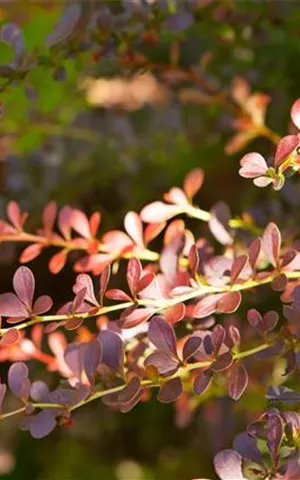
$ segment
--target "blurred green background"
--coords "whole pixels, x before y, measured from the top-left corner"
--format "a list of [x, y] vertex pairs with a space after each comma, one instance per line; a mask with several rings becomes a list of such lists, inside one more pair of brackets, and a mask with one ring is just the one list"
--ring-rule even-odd
[[[228, 202], [234, 214], [239, 214], [248, 207], [274, 199], [274, 193], [257, 189], [249, 182], [237, 176], [238, 162], [245, 151], [257, 150], [269, 156], [274, 148], [268, 140], [259, 138], [234, 155], [226, 155], [223, 148], [234, 132], [232, 115], [216, 102], [206, 102], [207, 91], [199, 85], [173, 82], [158, 78], [154, 90], [154, 97], [159, 94], [159, 101], [146, 102], [152, 82], [140, 87], [140, 102], [131, 100], [127, 89], [116, 102], [114, 89], [107, 92], [102, 84], [98, 105], [90, 105], [82, 85], [87, 77], [111, 79], [131, 74], [117, 60], [118, 54], [103, 54], [98, 61], [92, 50], [59, 62], [66, 68], [66, 80], [55, 81], [52, 71], [41, 66], [33, 69], [24, 81], [10, 85], [0, 95], [3, 111], [0, 127], [0, 215], [4, 217], [7, 200], [13, 199], [30, 212], [29, 227], [36, 228], [42, 208], [49, 199], [55, 199], [61, 205], [68, 203], [90, 212], [100, 210], [103, 217], [102, 231], [121, 227], [124, 214], [130, 209], [139, 211], [145, 203], [161, 198], [161, 194], [173, 185], [181, 185], [184, 175], [198, 165], [205, 171], [206, 181], [198, 199], [202, 208], [209, 208], [220, 199]], [[58, 429], [46, 439], [35, 441], [26, 433], [20, 432], [13, 419], [0, 425], [0, 478], [14, 480], [73, 480], [94, 479], [123, 480], [187, 480], [200, 477], [213, 479], [212, 459], [215, 452], [230, 445], [235, 433], [241, 431], [247, 422], [245, 412], [263, 408], [264, 402], [253, 392], [236, 405], [225, 397], [213, 398], [200, 404], [191, 420], [185, 423], [173, 406], [160, 405], [153, 394], [151, 400], [125, 415], [113, 412], [99, 402], [84, 408], [76, 413], [72, 429]], [[218, 90], [230, 91], [232, 81], [237, 75], [246, 78], [252, 90], [267, 93], [272, 99], [267, 115], [267, 124], [280, 134], [287, 132], [290, 105], [299, 95], [300, 61], [300, 11], [298, 2], [276, 1], [197, 1], [185, 3], [196, 12], [193, 24], [181, 31], [161, 30], [159, 40], [155, 45], [141, 44], [141, 50], [147, 53], [152, 62], [170, 62], [170, 53], [180, 48], [179, 65], [184, 69], [193, 66], [200, 68], [204, 79]], [[53, 29], [61, 13], [62, 4], [55, 2], [11, 2], [0, 2], [1, 23], [16, 22], [23, 30], [27, 50], [45, 53], [44, 40]], [[58, 306], [68, 297], [75, 275], [69, 266], [53, 280], [47, 269], [48, 253], [31, 264], [42, 290], [53, 295]], [[10, 289], [12, 276], [17, 264], [18, 249], [14, 246], [3, 245], [0, 250], [1, 273], [0, 292]], [[11, 46], [0, 42], [1, 65], [12, 61], [13, 54]], [[119, 13], [130, 7], [130, 0], [122, 2], [102, 2]], [[286, 196], [284, 192], [273, 205], [272, 216], [285, 207]], [[43, 367], [30, 361], [30, 368], [36, 378], [44, 376]], [[174, 0], [169, 7], [181, 13], [181, 6]], [[47, 380], [54, 385], [57, 380], [54, 374], [47, 374]], [[5, 376], [8, 367], [5, 363], [0, 366], [1, 375]]]

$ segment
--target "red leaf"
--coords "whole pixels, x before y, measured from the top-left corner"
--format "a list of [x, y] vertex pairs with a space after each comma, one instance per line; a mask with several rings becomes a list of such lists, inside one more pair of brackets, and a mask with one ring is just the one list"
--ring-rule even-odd
[[292, 106], [291, 111], [291, 118], [295, 126], [300, 130], [300, 98], [296, 100]]
[[144, 232], [144, 241], [147, 246], [154, 238], [155, 238], [159, 235], [164, 228], [165, 227], [165, 223], [151, 223], [147, 225]]
[[174, 205], [168, 205], [159, 201], [157, 201], [150, 204], [143, 208], [140, 214], [142, 220], [147, 223], [153, 223], [155, 224], [165, 222], [171, 218], [177, 215], [182, 212], [182, 208], [178, 206]]
[[101, 222], [101, 216], [100, 212], [94, 212], [91, 216], [89, 220], [89, 224], [90, 234], [93, 238], [96, 237], [99, 226]]
[[126, 214], [124, 221], [124, 225], [125, 229], [128, 234], [140, 248], [144, 248], [143, 231], [142, 221], [141, 221], [140, 217], [136, 212], [132, 211]]
[[99, 293], [101, 301], [102, 303], [103, 295], [105, 294], [110, 278], [111, 273], [111, 269], [110, 265], [107, 265], [103, 270], [101, 274], [100, 281], [100, 291]]
[[218, 301], [217, 306], [217, 310], [215, 310], [219, 313], [231, 313], [235, 312], [238, 308], [241, 302], [242, 297], [240, 292], [236, 291], [237, 292], [228, 292], [222, 295], [222, 298]]
[[267, 258], [272, 265], [276, 268], [279, 260], [280, 251], [281, 245], [281, 235], [279, 230], [276, 224], [271, 222], [269, 223], [264, 232], [262, 240], [262, 247]]
[[22, 266], [17, 269], [14, 275], [13, 280], [13, 286], [16, 293], [19, 298], [29, 311], [32, 309], [32, 305], [35, 288], [35, 282], [34, 275], [28, 267]]
[[200, 260], [198, 250], [196, 245], [195, 244], [191, 246], [188, 257], [190, 269], [194, 277], [197, 273], [198, 269]]
[[195, 168], [187, 174], [184, 180], [183, 187], [184, 191], [189, 199], [191, 199], [194, 197], [201, 187], [203, 183], [204, 179], [204, 175], [203, 171], [199, 168]]
[[239, 279], [240, 275], [248, 264], [248, 256], [246, 255], [240, 255], [234, 259], [231, 270], [231, 282], [234, 283], [235, 283], [235, 281]]
[[298, 145], [299, 143], [299, 139], [297, 135], [287, 135], [281, 139], [277, 147], [274, 161], [275, 167], [278, 167], [295, 149]]
[[25, 307], [24, 305], [16, 295], [12, 293], [5, 293], [0, 295], [0, 315], [6, 317], [28, 317], [28, 312]]
[[64, 325], [66, 330], [71, 331], [78, 329], [82, 324], [83, 323], [83, 319], [81, 318], [70, 318], [70, 319], [66, 321]]
[[223, 294], [215, 294], [213, 295], [208, 295], [201, 299], [195, 306], [193, 312], [193, 317], [198, 318], [203, 318], [214, 313], [216, 311], [218, 302], [222, 298]]
[[145, 273], [139, 280], [137, 286], [137, 293], [141, 292], [142, 291], [148, 287], [152, 282], [154, 280], [155, 276], [153, 273], [149, 272], [150, 273]]
[[254, 327], [258, 326], [261, 322], [262, 321], [262, 317], [260, 313], [255, 309], [250, 309], [247, 314], [247, 319], [249, 323], [252, 327]]
[[134, 257], [131, 257], [129, 261], [127, 267], [127, 271], [126, 276], [128, 285], [131, 292], [133, 296], [135, 296], [137, 291], [137, 286], [142, 273], [142, 266], [140, 260]]
[[179, 398], [183, 391], [182, 383], [181, 378], [177, 377], [168, 381], [162, 385], [158, 394], [157, 399], [162, 403], [169, 403], [173, 402]]
[[145, 322], [152, 316], [153, 316], [156, 311], [155, 309], [151, 308], [140, 308], [135, 310], [122, 320], [121, 326], [124, 329], [132, 328]]
[[253, 178], [265, 175], [268, 168], [267, 164], [263, 156], [255, 152], [244, 155], [240, 162], [241, 167], [239, 173], [242, 177], [247, 178]]
[[65, 251], [61, 251], [52, 256], [52, 257], [49, 262], [49, 268], [51, 272], [51, 273], [56, 274], [60, 272], [63, 268], [66, 262], [67, 257], [67, 253]]
[[2, 336], [0, 340], [0, 346], [3, 347], [9, 347], [13, 345], [18, 342], [19, 342], [20, 338], [21, 338], [19, 330], [15, 329], [17, 328], [12, 328], [8, 330], [2, 335]]
[[34, 259], [40, 254], [43, 248], [44, 247], [40, 244], [36, 244], [38, 243], [30, 245], [24, 249], [20, 256], [20, 260], [19, 258], [20, 263], [26, 263], [33, 260]]
[[239, 363], [235, 363], [230, 369], [227, 376], [227, 381], [228, 393], [231, 398], [235, 400], [238, 400], [244, 392], [248, 383], [248, 374], [243, 364]]
[[260, 238], [256, 238], [251, 244], [249, 248], [249, 261], [252, 268], [254, 268], [256, 264], [258, 257], [260, 253], [261, 247], [261, 243], [262, 243]]
[[178, 322], [184, 318], [186, 310], [185, 306], [183, 303], [179, 303], [175, 305], [167, 308], [164, 313], [164, 317], [166, 321], [170, 324], [173, 324]]

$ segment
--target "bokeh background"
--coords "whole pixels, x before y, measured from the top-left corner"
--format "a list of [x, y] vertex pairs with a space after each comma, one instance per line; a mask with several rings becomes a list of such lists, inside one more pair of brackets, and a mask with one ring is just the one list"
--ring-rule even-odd
[[[227, 143], [234, 133], [234, 116], [222, 103], [211, 99], [208, 84], [213, 90], [231, 92], [232, 80], [238, 76], [248, 80], [251, 90], [267, 93], [271, 99], [267, 114], [267, 124], [281, 135], [288, 130], [290, 106], [300, 93], [300, 10], [298, 1], [262, 1], [206, 0], [179, 2], [158, 2], [171, 18], [155, 42], [141, 41], [140, 49], [155, 63], [177, 62], [183, 69], [196, 68], [204, 83], [183, 82], [145, 69], [134, 74], [118, 60], [118, 53], [108, 51], [98, 58], [92, 50], [63, 61], [66, 77], [59, 82], [48, 68], [38, 67], [22, 82], [15, 82], [0, 94], [3, 109], [0, 127], [0, 217], [4, 217], [7, 200], [16, 199], [30, 214], [29, 226], [34, 229], [38, 225], [41, 209], [49, 199], [55, 199], [60, 205], [71, 204], [89, 212], [101, 210], [104, 230], [121, 227], [124, 214], [131, 209], [138, 211], [147, 203], [157, 199], [173, 185], [180, 185], [184, 176], [190, 169], [200, 166], [205, 171], [206, 181], [197, 200], [202, 208], [208, 209], [219, 200], [226, 200], [234, 215], [263, 202], [274, 218], [296, 203], [296, 191], [284, 190], [275, 200], [272, 192], [261, 191], [237, 175], [239, 158], [250, 148], [270, 156], [274, 148], [269, 140], [260, 137], [231, 155]], [[182, 418], [173, 406], [159, 404], [154, 398], [125, 415], [111, 411], [99, 401], [77, 411], [73, 428], [59, 428], [47, 438], [37, 441], [18, 429], [17, 421], [11, 420], [0, 425], [0, 478], [14, 480], [186, 480], [200, 477], [215, 478], [212, 467], [213, 453], [229, 446], [234, 435], [245, 427], [245, 411], [263, 408], [259, 395], [251, 394], [235, 405], [228, 398], [215, 396], [208, 402], [195, 398], [195, 412], [191, 419]], [[43, 49], [43, 40], [53, 29], [61, 14], [63, 2], [29, 1], [0, 3], [0, 19], [2, 23], [15, 22], [22, 28], [28, 50]], [[67, 297], [76, 276], [69, 265], [53, 279], [47, 267], [50, 252], [31, 264], [41, 290], [53, 296], [59, 306]], [[9, 291], [13, 273], [17, 265], [18, 247], [4, 244], [0, 248], [0, 292]], [[121, 16], [129, 13], [127, 27], [134, 29], [135, 20], [129, 20], [133, 8], [147, 1], [101, 1], [101, 7], [110, 9], [118, 27]], [[0, 41], [0, 64], [12, 61], [12, 47]], [[30, 368], [36, 378], [45, 375], [43, 367], [31, 361]], [[193, 21], [188, 23], [184, 8], [193, 9]], [[50, 385], [56, 385], [56, 375], [48, 373], [46, 378]], [[1, 363], [0, 375], [6, 377], [7, 363]]]

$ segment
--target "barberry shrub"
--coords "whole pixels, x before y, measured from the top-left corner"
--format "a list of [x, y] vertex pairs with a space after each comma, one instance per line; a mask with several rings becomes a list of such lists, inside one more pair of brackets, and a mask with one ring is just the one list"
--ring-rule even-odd
[[[15, 201], [7, 205], [7, 219], [0, 222], [0, 243], [15, 242], [25, 246], [20, 257], [20, 264], [26, 264], [39, 257], [49, 247], [56, 250], [49, 262], [50, 274], [56, 275], [70, 262], [77, 276], [68, 302], [61, 306], [45, 292], [39, 296], [35, 295], [35, 277], [31, 268], [21, 265], [14, 274], [11, 291], [0, 295], [0, 360], [11, 362], [7, 376], [0, 385], [0, 419], [4, 421], [12, 416], [20, 417], [20, 427], [37, 439], [45, 437], [57, 427], [72, 426], [73, 412], [98, 399], [117, 412], [126, 413], [155, 394], [160, 403], [174, 403], [179, 418], [191, 418], [198, 403], [192, 400], [208, 401], [214, 395], [231, 397], [232, 402], [242, 402], [249, 392], [261, 396], [264, 389], [266, 410], [252, 414], [248, 428], [233, 439], [232, 448], [217, 453], [213, 461], [216, 473], [223, 480], [300, 480], [300, 423], [298, 409], [300, 394], [297, 390], [300, 362], [300, 271], [299, 232], [293, 220], [276, 222], [252, 209], [233, 218], [226, 203], [219, 202], [208, 211], [198, 207], [195, 199], [200, 197], [205, 174], [199, 167], [187, 174], [181, 188], [173, 187], [159, 200], [145, 206], [140, 213], [129, 211], [124, 219], [124, 229], [99, 233], [101, 222], [101, 212], [95, 212], [88, 218], [84, 212], [69, 205], [59, 208], [53, 200], [44, 207], [40, 227], [34, 234], [26, 228], [27, 215]], [[217, 103], [235, 114], [235, 133], [224, 148], [227, 154], [237, 153], [260, 135], [276, 144], [273, 159], [267, 160], [258, 152], [247, 153], [241, 160], [239, 174], [259, 187], [271, 186], [276, 191], [282, 189], [300, 169], [300, 98], [291, 107], [292, 131], [281, 138], [265, 125], [266, 108], [270, 100], [266, 94], [251, 91], [248, 84], [243, 78], [234, 78], [230, 93], [216, 90], [194, 65], [185, 68], [180, 64], [178, 47], [181, 37], [198, 18], [193, 2], [180, 2], [178, 13], [149, 1], [144, 5], [133, 2], [124, 15], [109, 5], [94, 13], [92, 5], [67, 4], [57, 25], [45, 40], [45, 50], [28, 51], [21, 27], [11, 22], [1, 28], [1, 40], [11, 47], [14, 55], [11, 63], [0, 67], [1, 92], [26, 80], [25, 94], [31, 99], [35, 92], [32, 73], [39, 67], [51, 73], [54, 80], [61, 81], [67, 74], [63, 61], [93, 51], [92, 59], [96, 64], [108, 53], [117, 57], [117, 64], [132, 75], [148, 70], [169, 85], [192, 83], [205, 88], [205, 95], [197, 92], [198, 101], [207, 105]], [[170, 64], [153, 61], [146, 48], [160, 43], [163, 29], [176, 40], [170, 51]], [[56, 389], [50, 390], [44, 381], [31, 377], [28, 362], [33, 359], [61, 377]], [[14, 396], [19, 405], [15, 410], [8, 411], [9, 396]], [[143, 33], [129, 20], [136, 17], [143, 27]], [[275, 306], [271, 311], [265, 306], [269, 297]], [[168, 2], [174, 10], [177, 2]]]
[[[114, 230], [99, 234], [101, 214], [97, 211], [88, 218], [84, 212], [68, 205], [60, 208], [52, 200], [43, 210], [41, 227], [35, 234], [26, 230], [27, 213], [22, 211], [15, 201], [7, 205], [7, 220], [0, 220], [0, 242], [19, 242], [27, 244], [21, 254], [20, 263], [27, 263], [38, 257], [50, 246], [58, 249], [49, 262], [50, 273], [56, 275], [70, 260], [77, 275], [69, 301], [60, 307], [49, 295], [35, 296], [35, 276], [30, 268], [22, 265], [14, 272], [12, 291], [0, 295], [1, 330], [0, 358], [11, 362], [6, 381], [0, 384], [1, 421], [17, 414], [20, 418], [20, 427], [38, 439], [50, 434], [57, 426], [71, 426], [73, 412], [91, 402], [101, 399], [109, 408], [125, 413], [148, 399], [152, 390], [160, 403], [175, 402], [178, 411], [192, 415], [191, 397], [204, 395], [217, 386], [219, 395], [227, 395], [237, 403], [248, 389], [255, 390], [261, 381], [266, 388], [266, 411], [257, 412], [247, 429], [234, 438], [233, 448], [219, 452], [214, 459], [215, 469], [221, 480], [242, 480], [267, 479], [300, 480], [299, 444], [300, 421], [297, 406], [300, 395], [295, 389], [300, 363], [300, 258], [297, 228], [283, 228], [272, 221], [263, 225], [254, 213], [245, 212], [233, 219], [227, 204], [218, 202], [209, 212], [199, 208], [194, 201], [204, 181], [204, 172], [197, 167], [186, 175], [182, 188], [173, 187], [159, 200], [145, 206], [140, 213], [128, 212], [124, 219], [124, 231]], [[260, 153], [248, 153], [241, 160], [240, 176], [253, 179], [259, 188], [270, 184], [277, 190], [283, 186], [286, 177], [299, 170], [298, 133], [281, 138], [269, 167]], [[52, 392], [42, 380], [31, 378], [27, 362], [30, 358], [38, 361], [61, 376], [60, 384]], [[111, 288], [111, 276], [118, 276], [118, 265], [126, 261], [126, 288]], [[264, 309], [265, 299], [272, 289], [283, 307], [275, 310]], [[19, 400], [20, 406], [15, 411], [6, 411], [6, 396], [12, 394]], [[291, 111], [292, 122], [299, 128], [300, 100], [296, 100]], [[184, 217], [196, 219], [194, 231], [186, 228]], [[282, 371], [275, 381], [271, 367], [279, 363]], [[209, 227], [203, 230], [206, 236], [199, 236], [198, 221]], [[159, 252], [150, 248], [153, 242], [161, 247]], [[88, 327], [95, 322], [98, 331]], [[48, 347], [41, 341], [45, 335]]]

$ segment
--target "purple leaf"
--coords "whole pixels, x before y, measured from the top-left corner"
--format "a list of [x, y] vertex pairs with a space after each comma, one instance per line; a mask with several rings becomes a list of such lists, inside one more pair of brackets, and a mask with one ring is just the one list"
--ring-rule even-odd
[[25, 307], [24, 305], [14, 293], [5, 293], [0, 295], [0, 315], [6, 317], [23, 317], [27, 318], [28, 316], [28, 312]]
[[103, 270], [100, 279], [100, 290], [99, 294], [100, 296], [101, 302], [103, 301], [103, 297], [107, 289], [107, 288], [110, 278], [111, 273], [111, 269], [110, 265], [107, 265]]
[[200, 337], [196, 336], [190, 336], [192, 337], [188, 338], [186, 342], [184, 343], [182, 356], [184, 361], [186, 361], [192, 357], [197, 351], [202, 343], [202, 339]]
[[228, 449], [229, 450], [224, 450], [218, 453], [214, 458], [214, 465], [215, 469], [221, 480], [246, 480], [242, 473], [242, 458], [236, 451]]
[[272, 331], [276, 326], [279, 320], [279, 316], [277, 312], [273, 311], [269, 311], [264, 315], [261, 323], [261, 327], [264, 333]]
[[87, 344], [81, 343], [74, 343], [68, 345], [64, 353], [64, 359], [66, 363], [77, 379], [81, 382], [85, 352], [87, 348]]
[[230, 397], [234, 400], [238, 400], [244, 392], [248, 383], [248, 374], [243, 364], [239, 363], [235, 363], [229, 370], [227, 376], [227, 381], [228, 393]]
[[13, 363], [9, 369], [8, 376], [8, 384], [10, 389], [14, 395], [20, 398], [27, 400], [29, 396], [30, 392], [31, 384], [28, 378], [28, 369], [25, 363], [21, 362]]
[[226, 370], [231, 366], [233, 362], [233, 358], [231, 352], [226, 352], [218, 357], [216, 361], [212, 363], [211, 368], [214, 372], [222, 371]]
[[115, 333], [109, 330], [103, 330], [98, 336], [101, 345], [102, 351], [102, 362], [110, 368], [122, 374], [123, 370], [124, 354], [124, 348], [123, 343], [120, 337]]
[[206, 371], [195, 378], [193, 387], [196, 394], [200, 395], [206, 392], [210, 385], [212, 381], [213, 377], [213, 375], [211, 371]]
[[38, 297], [33, 306], [33, 312], [35, 315], [39, 315], [44, 313], [50, 310], [53, 304], [53, 302], [50, 296], [46, 295], [41, 295], [43, 296]]
[[233, 444], [234, 449], [243, 457], [251, 460], [259, 464], [262, 463], [262, 456], [256, 445], [256, 442], [254, 438], [250, 436], [247, 432], [242, 432], [235, 437]]
[[283, 422], [280, 415], [272, 414], [268, 416], [267, 427], [268, 446], [272, 457], [273, 464], [276, 466], [279, 460], [278, 451], [283, 437], [284, 431], [284, 427]]
[[36, 402], [40, 402], [44, 400], [49, 394], [49, 389], [46, 383], [42, 381], [36, 381], [32, 383], [31, 387], [30, 396], [32, 400]]
[[157, 370], [162, 376], [170, 375], [176, 372], [179, 366], [179, 361], [172, 357], [168, 353], [161, 351], [155, 351], [146, 358], [144, 362], [144, 366], [146, 367], [150, 365], [154, 366]]
[[262, 317], [260, 313], [255, 309], [250, 309], [247, 314], [247, 319], [249, 323], [252, 327], [255, 327], [259, 326], [262, 320]]
[[47, 36], [46, 43], [48, 47], [53, 47], [53, 46], [62, 42], [68, 38], [72, 33], [78, 22], [81, 16], [81, 8], [80, 4], [72, 3], [74, 4], [67, 5], [64, 9], [60, 18], [59, 22], [55, 28], [53, 32], [52, 32]]
[[182, 383], [181, 378], [177, 377], [168, 381], [162, 385], [159, 391], [157, 398], [161, 403], [169, 403], [173, 402], [179, 398], [183, 391]]
[[135, 376], [135, 377], [131, 378], [129, 382], [119, 394], [118, 399], [119, 403], [124, 404], [124, 405], [129, 404], [139, 395], [141, 388], [141, 386], [139, 378]]
[[85, 351], [84, 357], [84, 361], [83, 363], [85, 372], [90, 383], [93, 384], [94, 380], [94, 377], [101, 360], [101, 348], [99, 340], [93, 340], [87, 344], [87, 347]]
[[287, 285], [288, 281], [288, 280], [285, 274], [283, 273], [274, 278], [271, 284], [272, 289], [275, 291], [284, 291]]
[[25, 419], [21, 424], [20, 428], [24, 430], [29, 430], [33, 438], [38, 439], [42, 438], [46, 436], [53, 431], [56, 425], [55, 413], [49, 409], [47, 409], [40, 412]]
[[149, 340], [154, 344], [156, 348], [170, 355], [173, 355], [176, 359], [177, 355], [177, 350], [176, 337], [173, 329], [162, 317], [156, 316], [151, 320], [149, 328]]
[[17, 270], [14, 275], [13, 280], [13, 286], [16, 293], [19, 298], [25, 306], [29, 312], [32, 308], [32, 305], [35, 288], [35, 280], [33, 274], [29, 268], [24, 266], [20, 266]]

